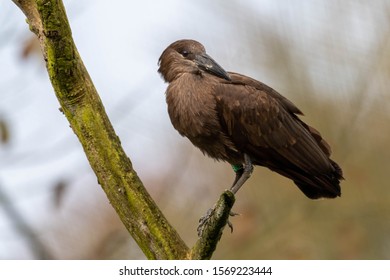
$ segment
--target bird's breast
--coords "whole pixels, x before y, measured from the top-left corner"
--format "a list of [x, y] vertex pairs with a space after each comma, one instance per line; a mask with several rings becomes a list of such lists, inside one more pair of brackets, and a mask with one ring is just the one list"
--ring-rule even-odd
[[195, 79], [191, 79], [191, 77], [183, 77], [169, 84], [166, 94], [166, 99], [168, 107], [168, 111], [172, 124], [179, 133], [187, 137], [198, 137], [202, 135], [209, 135], [218, 129], [219, 124], [216, 111], [216, 102], [212, 92], [212, 85], [204, 86]]
[[181, 135], [186, 137], [203, 152], [216, 159], [225, 160], [230, 162], [232, 157], [237, 158], [237, 150], [225, 133], [221, 125], [218, 114], [216, 110], [216, 99], [214, 95], [214, 84], [211, 82], [209, 83], [196, 75], [184, 76], [170, 83], [166, 92], [166, 99], [168, 107], [168, 112], [172, 123], [174, 127]]

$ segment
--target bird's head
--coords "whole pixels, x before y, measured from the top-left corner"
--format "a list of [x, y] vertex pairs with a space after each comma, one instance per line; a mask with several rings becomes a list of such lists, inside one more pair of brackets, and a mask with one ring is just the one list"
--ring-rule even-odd
[[158, 62], [159, 66], [158, 72], [160, 73], [166, 82], [171, 82], [182, 74], [185, 73], [201, 74], [205, 72], [229, 81], [231, 80], [227, 72], [216, 62], [208, 55], [206, 53], [204, 46], [198, 42], [193, 40], [180, 40], [173, 43], [166, 48], [160, 57]]

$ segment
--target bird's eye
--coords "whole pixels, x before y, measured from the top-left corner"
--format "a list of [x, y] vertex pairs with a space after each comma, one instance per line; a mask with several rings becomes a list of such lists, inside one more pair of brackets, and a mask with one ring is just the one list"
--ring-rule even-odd
[[186, 50], [184, 50], [180, 52], [182, 56], [186, 58], [187, 56], [188, 58], [189, 52]]

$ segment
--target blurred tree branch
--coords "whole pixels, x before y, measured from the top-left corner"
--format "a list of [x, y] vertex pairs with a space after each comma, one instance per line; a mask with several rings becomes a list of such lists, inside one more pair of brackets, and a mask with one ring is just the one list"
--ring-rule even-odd
[[99, 96], [74, 44], [64, 6], [61, 0], [12, 0], [26, 15], [31, 30], [37, 35], [46, 64], [48, 74], [57, 97], [61, 105], [61, 110], [67, 118], [71, 127], [82, 145], [89, 162], [109, 200], [125, 226], [148, 258], [157, 259], [210, 258], [218, 242], [234, 201], [234, 196], [223, 194], [215, 209], [214, 214], [205, 228], [204, 233], [193, 250], [189, 250], [176, 231], [169, 223], [147, 192], [132, 166], [131, 162], [123, 150], [120, 141], [109, 120]]
[[16, 230], [17, 230], [26, 237], [26, 239], [32, 250], [32, 251], [36, 258], [44, 260], [54, 259], [54, 257], [43, 242], [40, 240], [34, 230], [28, 223], [23, 216], [18, 210], [16, 206], [13, 205], [11, 199], [7, 195], [0, 184], [0, 205], [3, 209], [5, 213], [13, 224]]

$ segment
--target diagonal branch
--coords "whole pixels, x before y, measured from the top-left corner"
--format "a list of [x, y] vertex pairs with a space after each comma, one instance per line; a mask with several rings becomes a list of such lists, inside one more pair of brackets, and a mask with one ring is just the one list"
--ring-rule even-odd
[[69, 121], [70, 125], [80, 142], [91, 166], [97, 177], [99, 183], [125, 226], [144, 253], [150, 259], [210, 259], [220, 238], [229, 216], [230, 210], [234, 203], [234, 196], [229, 190], [223, 193], [200, 238], [192, 250], [188, 248], [175, 230], [169, 223], [146, 190], [142, 182], [133, 168], [130, 160], [124, 152], [119, 139], [114, 130], [109, 120], [99, 96], [74, 44], [64, 6], [61, 0], [12, 0], [26, 16], [31, 30], [37, 35], [44, 58], [51, 83], [61, 106], [61, 110]]
[[12, 204], [11, 200], [3, 189], [0, 184], [0, 205], [3, 209], [5, 214], [7, 215], [14, 226], [16, 230], [18, 230], [26, 239], [33, 253], [37, 258], [46, 260], [55, 258], [48, 249], [46, 243], [42, 242], [35, 230], [31, 227], [15, 205]]
[[13, 0], [26, 15], [31, 30], [38, 36], [45, 60], [49, 76], [62, 110], [82, 145], [89, 162], [109, 200], [128, 230], [145, 254], [150, 259], [180, 259], [186, 256], [188, 249], [176, 231], [169, 223], [153, 201], [134, 170], [131, 161], [124, 152], [119, 139], [114, 130], [106, 114], [104, 107], [74, 44], [64, 6], [61, 0]]

